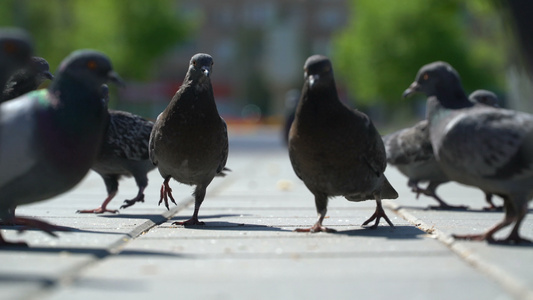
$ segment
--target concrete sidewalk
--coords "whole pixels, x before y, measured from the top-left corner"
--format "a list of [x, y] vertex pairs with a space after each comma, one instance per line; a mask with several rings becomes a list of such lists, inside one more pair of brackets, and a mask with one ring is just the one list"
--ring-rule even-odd
[[[197, 299], [527, 299], [533, 299], [533, 247], [490, 245], [486, 243], [453, 241], [450, 234], [485, 230], [503, 217], [501, 212], [483, 212], [484, 198], [480, 191], [450, 183], [442, 186], [437, 192], [450, 204], [470, 204], [469, 211], [438, 211], [425, 209], [436, 202], [426, 197], [416, 200], [406, 185], [407, 180], [393, 168], [388, 168], [387, 176], [400, 195], [398, 200], [384, 201], [388, 215], [396, 227], [391, 229], [383, 220], [378, 229], [372, 230], [360, 226], [375, 210], [375, 202], [352, 203], [340, 198], [331, 199], [325, 225], [337, 229], [337, 233], [310, 234], [293, 232], [294, 228], [311, 226], [315, 222], [316, 214], [312, 195], [294, 174], [286, 150], [281, 144], [278, 132], [262, 128], [248, 132], [230, 132], [230, 155], [227, 166], [233, 170], [227, 177], [215, 179], [209, 188], [199, 216], [207, 225], [187, 228], [172, 225], [173, 221], [188, 219], [192, 213], [192, 188], [173, 181], [171, 185], [178, 205], [168, 210], [157, 205], [162, 179], [157, 171], [150, 173], [150, 184], [146, 191], [146, 203], [140, 203], [117, 214], [91, 215], [75, 214], [76, 210], [97, 207], [106, 196], [104, 183], [94, 172], [70, 192], [45, 202], [18, 208], [17, 213], [22, 216], [34, 216], [73, 229], [68, 232], [58, 232], [59, 238], [53, 238], [40, 231], [29, 231], [19, 235], [15, 228], [2, 227], [2, 233], [8, 240], [23, 240], [29, 243], [29, 249], [0, 249], [0, 299], [140, 299], [165, 297]], [[124, 199], [131, 199], [137, 192], [133, 179], [121, 180], [119, 193], [109, 208], [118, 208]], [[522, 225], [522, 235], [533, 240], [533, 219], [530, 213]]]

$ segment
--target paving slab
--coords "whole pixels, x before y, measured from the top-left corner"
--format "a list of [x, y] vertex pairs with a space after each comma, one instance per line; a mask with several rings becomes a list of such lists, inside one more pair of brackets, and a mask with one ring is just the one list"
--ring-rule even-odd
[[[443, 211], [426, 209], [437, 202], [423, 196], [417, 201], [406, 185], [406, 179], [393, 168], [388, 168], [387, 176], [400, 195], [398, 200], [384, 202], [387, 213], [396, 227], [392, 228], [383, 222], [374, 230], [359, 226], [374, 212], [375, 202], [352, 203], [340, 197], [331, 199], [324, 225], [336, 229], [336, 233], [296, 233], [293, 229], [312, 226], [316, 219], [313, 197], [292, 170], [286, 150], [281, 143], [277, 129], [260, 127], [242, 131], [230, 131], [230, 155], [227, 166], [233, 170], [225, 178], [216, 178], [210, 186], [200, 212], [200, 220], [206, 222], [205, 226], [182, 227], [171, 223], [189, 218], [193, 209], [192, 187], [170, 182], [178, 205], [171, 204], [170, 210], [157, 205], [161, 178], [157, 171], [150, 172], [145, 201], [116, 214], [91, 215], [75, 213], [77, 209], [96, 208], [106, 196], [103, 181], [93, 172], [74, 189], [51, 200], [18, 208], [17, 214], [36, 217], [72, 229], [67, 232], [58, 232], [55, 238], [38, 231], [17, 232], [17, 228], [2, 227], [2, 233], [8, 240], [23, 240], [29, 243], [30, 248], [0, 249], [0, 299], [92, 299], [118, 297], [132, 299], [145, 299], [149, 297], [188, 297], [195, 299], [315, 299], [323, 298], [352, 299], [356, 298], [391, 299], [533, 299], [533, 249], [529, 246], [505, 246], [452, 240], [451, 233], [466, 233], [484, 230], [502, 218], [503, 212], [483, 212], [484, 201], [483, 194], [475, 189], [452, 183], [441, 186], [437, 192], [450, 204], [469, 204], [468, 211]], [[132, 178], [120, 181], [119, 193], [109, 207], [118, 209], [123, 200], [135, 196], [137, 189]], [[529, 214], [522, 226], [522, 234], [533, 240], [533, 221]]]

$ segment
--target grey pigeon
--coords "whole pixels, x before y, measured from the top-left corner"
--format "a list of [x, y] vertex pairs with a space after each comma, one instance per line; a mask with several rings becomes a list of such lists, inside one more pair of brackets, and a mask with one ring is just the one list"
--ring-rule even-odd
[[10, 76], [17, 70], [26, 66], [30, 61], [33, 50], [33, 46], [31, 38], [26, 31], [18, 28], [0, 28], [0, 88], [3, 90]]
[[[133, 176], [139, 189], [136, 197], [130, 200], [125, 200], [122, 208], [126, 208], [133, 205], [137, 202], [144, 202], [144, 190], [148, 184], [148, 180], [147, 173], [155, 168], [155, 167], [149, 159], [148, 144], [151, 131], [153, 126], [153, 122], [148, 121], [137, 115], [128, 112], [113, 110], [108, 110], [108, 122], [107, 127], [100, 151], [91, 169], [96, 172], [103, 178], [107, 191], [108, 195], [100, 207], [94, 209], [82, 210], [77, 211], [80, 213], [102, 213], [106, 212], [117, 213], [117, 210], [110, 210], [106, 208], [108, 204], [118, 192], [118, 181], [123, 176], [129, 177]], [[108, 87], [104, 84], [102, 87], [106, 110], [108, 99]]]
[[163, 200], [168, 210], [168, 198], [175, 203], [169, 183], [171, 177], [180, 183], [196, 186], [194, 191], [195, 207], [192, 217], [187, 221], [173, 223], [180, 225], [201, 225], [205, 223], [198, 221], [198, 213], [205, 196], [207, 187], [215, 176], [223, 176], [228, 154], [228, 139], [226, 123], [219, 115], [216, 105], [210, 80], [213, 62], [211, 55], [200, 53], [193, 56], [190, 61], [189, 68], [182, 85], [176, 93], [165, 110], [158, 116], [150, 136], [149, 149], [150, 157], [164, 179], [161, 189], [159, 205]]
[[424, 66], [419, 70], [415, 80], [404, 93], [404, 97], [416, 92], [427, 94], [427, 112], [429, 123], [430, 137], [436, 159], [449, 179], [468, 185], [477, 187], [488, 193], [499, 195], [504, 200], [505, 218], [482, 234], [454, 235], [459, 239], [481, 240], [494, 241], [494, 234], [501, 229], [514, 223], [511, 233], [502, 242], [521, 242], [528, 241], [519, 236], [519, 227], [528, 210], [528, 202], [533, 195], [533, 134], [533, 115], [521, 112], [475, 104], [468, 99], [463, 90], [457, 71], [447, 63], [438, 61]]
[[49, 64], [43, 57], [31, 57], [31, 62], [23, 68], [20, 69], [13, 73], [6, 84], [4, 89], [0, 98], [0, 103], [20, 96], [24, 94], [37, 89], [46, 79], [52, 80], [53, 76], [49, 69]]
[[328, 198], [334, 196], [343, 196], [350, 201], [375, 200], [377, 205], [375, 212], [363, 225], [375, 220], [373, 228], [377, 227], [382, 216], [391, 227], [393, 225], [383, 210], [381, 199], [395, 199], [399, 196], [390, 184], [384, 174], [386, 166], [386, 153], [381, 137], [368, 116], [358, 111], [346, 107], [338, 98], [331, 62], [326, 56], [314, 55], [306, 60], [304, 67], [305, 80], [301, 96], [289, 134], [289, 153], [291, 164], [296, 174], [313, 194], [318, 215], [318, 220], [311, 228], [296, 230], [302, 232], [335, 231], [321, 225], [327, 213]]
[[[81, 181], [93, 164], [99, 150], [105, 127], [105, 110], [102, 104], [101, 85], [109, 80], [119, 83], [120, 79], [112, 69], [111, 63], [107, 57], [100, 52], [89, 50], [82, 50], [74, 52], [63, 60], [57, 72], [56, 78], [48, 88], [28, 93], [22, 96], [0, 104], [0, 216], [4, 221], [44, 230], [51, 234], [51, 224], [27, 218], [15, 217], [12, 212], [15, 206], [44, 200], [67, 191]], [[10, 244], [0, 236], [0, 245]]]
[[[466, 209], [466, 206], [452, 206], [443, 201], [436, 193], [436, 188], [441, 184], [449, 181], [448, 177], [441, 169], [435, 158], [429, 135], [428, 121], [424, 120], [411, 127], [400, 130], [383, 137], [384, 142], [387, 154], [387, 162], [392, 165], [398, 168], [399, 171], [409, 178], [408, 185], [412, 191], [416, 193], [418, 197], [421, 193], [434, 198], [439, 204], [438, 209]], [[486, 90], [477, 90], [469, 96], [471, 102], [498, 107], [498, 100], [495, 94]], [[492, 194], [486, 193], [486, 200], [489, 204], [491, 209], [496, 209], [496, 207], [492, 202]], [[426, 181], [429, 182], [426, 188], [420, 188], [418, 183]]]

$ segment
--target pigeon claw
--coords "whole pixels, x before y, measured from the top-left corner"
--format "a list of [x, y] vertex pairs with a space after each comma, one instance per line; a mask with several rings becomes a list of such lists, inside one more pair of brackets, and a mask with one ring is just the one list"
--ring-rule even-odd
[[394, 228], [394, 226], [393, 224], [385, 213], [382, 207], [377, 207], [376, 210], [373, 215], [362, 224], [362, 226], [365, 226], [371, 222], [371, 221], [376, 220], [374, 224], [368, 228], [375, 229], [377, 228], [381, 218], [383, 217], [385, 220], [389, 225], [390, 226]]
[[169, 206], [168, 201], [170, 197], [171, 202], [177, 205], [172, 195], [172, 190], [168, 184], [168, 180], [165, 180], [165, 181], [161, 187], [160, 194], [160, 199], [158, 204], [159, 206], [162, 202], [164, 200], [167, 210], [169, 210]]
[[453, 234], [452, 236], [453, 238], [458, 240], [477, 241], [483, 241], [485, 240], [491, 243], [493, 243], [496, 241], [491, 237], [493, 236], [488, 236], [488, 235], [484, 233], [482, 234], [463, 234], [465, 235]]
[[298, 232], [311, 232], [309, 233], [324, 232], [333, 233], [338, 232], [334, 229], [328, 228], [320, 224], [316, 223], [316, 224], [309, 228], [298, 228], [293, 231]]
[[[38, 229], [43, 231], [53, 237], [59, 237], [52, 231], [69, 231], [70, 228], [62, 226], [53, 225], [44, 221], [40, 221], [40, 220], [22, 217], [14, 217], [12, 220], [13, 224], [23, 226], [17, 231], [21, 232], [25, 231], [29, 229]], [[0, 239], [0, 243], [3, 241]]]
[[111, 213], [116, 214], [120, 211], [116, 210], [110, 210], [106, 208], [102, 207], [99, 207], [95, 209], [83, 210], [79, 210], [75, 212], [78, 213], [84, 213], [101, 214], [107, 212]]
[[177, 221], [172, 223], [172, 225], [192, 226], [197, 225], [205, 225], [205, 222], [199, 221], [198, 218], [192, 218], [186, 221]]
[[144, 203], [144, 194], [141, 195], [136, 197], [130, 200], [124, 200], [123, 204], [120, 208], [120, 209], [124, 209], [128, 207], [133, 206], [135, 203], [140, 202]]

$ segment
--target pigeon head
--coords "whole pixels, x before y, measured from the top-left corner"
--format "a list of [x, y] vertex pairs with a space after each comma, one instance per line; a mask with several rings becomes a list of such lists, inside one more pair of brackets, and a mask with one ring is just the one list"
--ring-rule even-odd
[[113, 70], [111, 62], [107, 56], [100, 52], [92, 50], [79, 50], [72, 53], [62, 61], [59, 68], [58, 77], [66, 77], [87, 84], [88, 86], [100, 88], [102, 84], [106, 83], [109, 81], [119, 85], [124, 85], [123, 81], [117, 73]]
[[309, 87], [312, 88], [320, 86], [324, 83], [329, 85], [334, 79], [333, 74], [333, 70], [331, 62], [326, 56], [318, 55], [314, 55], [309, 57], [306, 61], [304, 65], [304, 77], [307, 82], [308, 80]]
[[450, 64], [441, 61], [437, 61], [423, 66], [418, 72], [414, 82], [404, 91], [403, 96], [404, 98], [418, 92], [426, 94], [429, 97], [436, 96], [453, 87], [458, 85], [462, 89], [459, 75], [455, 69]]
[[196, 87], [200, 90], [204, 90], [210, 87], [210, 76], [212, 71], [213, 61], [212, 57], [208, 54], [202, 53], [198, 53], [191, 57], [188, 71], [184, 82], [192, 81], [197, 83]]
[[32, 40], [27, 32], [18, 28], [0, 28], [0, 63], [5, 64], [11, 63], [13, 68], [19, 68], [25, 66], [30, 60], [33, 50]]
[[26, 31], [18, 28], [0, 28], [0, 86], [4, 86], [10, 75], [18, 69], [26, 67], [30, 60], [33, 50], [32, 40]]
[[50, 71], [48, 62], [47, 62], [44, 58], [35, 56], [31, 58], [30, 67], [35, 74], [39, 77], [41, 82], [42, 82], [47, 79], [52, 80], [53, 80], [54, 77]]
[[469, 99], [471, 101], [477, 103], [483, 104], [489, 106], [496, 107], [500, 107], [498, 103], [499, 101], [497, 95], [491, 91], [485, 90], [480, 89], [475, 91], [470, 94]]

